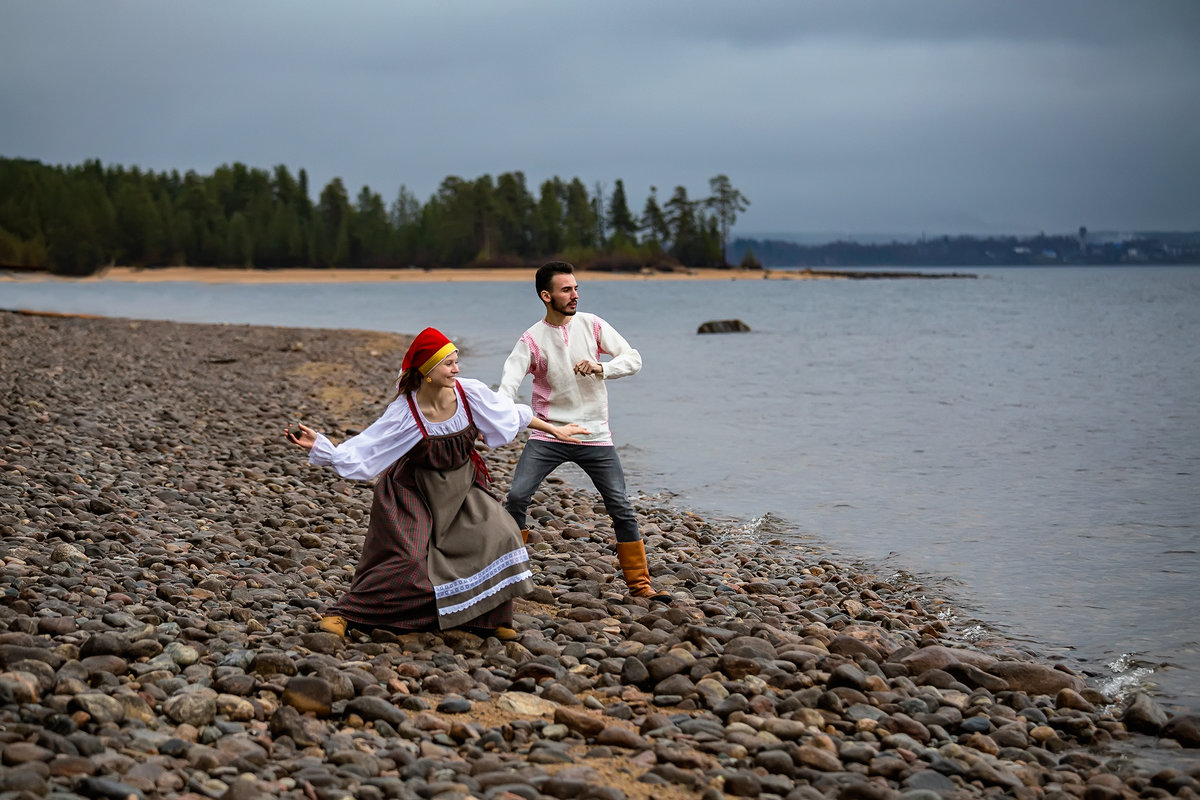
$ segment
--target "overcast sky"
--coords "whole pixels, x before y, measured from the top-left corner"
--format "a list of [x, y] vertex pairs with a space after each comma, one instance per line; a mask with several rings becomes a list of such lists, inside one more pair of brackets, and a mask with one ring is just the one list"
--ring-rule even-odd
[[580, 178], [591, 188], [622, 179], [635, 214], [653, 185], [664, 201], [679, 184], [694, 198], [707, 194], [709, 178], [723, 172], [751, 201], [734, 232], [985, 233], [1092, 230], [1200, 229], [1200, 3], [1193, 0], [876, 0], [744, 0], [389, 2], [290, 0], [167, 2], [156, 0], [0, 0], [0, 155], [73, 165], [89, 158], [150, 169], [210, 172], [222, 163], [307, 168], [312, 194], [340, 175], [353, 197], [365, 183], [391, 201], [403, 183], [424, 202], [445, 178], [523, 171], [532, 193], [547, 177]]

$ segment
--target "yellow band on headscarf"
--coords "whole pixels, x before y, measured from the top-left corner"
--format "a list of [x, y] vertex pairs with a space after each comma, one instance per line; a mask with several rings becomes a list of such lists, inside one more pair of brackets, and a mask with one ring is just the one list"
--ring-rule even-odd
[[428, 374], [434, 367], [458, 348], [452, 343], [448, 342], [418, 368], [420, 372], [423, 376]]

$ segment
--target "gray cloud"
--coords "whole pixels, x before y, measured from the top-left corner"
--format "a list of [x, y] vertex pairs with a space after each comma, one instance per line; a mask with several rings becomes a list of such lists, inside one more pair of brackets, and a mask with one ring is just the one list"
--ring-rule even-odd
[[753, 203], [738, 225], [740, 231], [985, 232], [1117, 228], [1200, 228], [1200, 5], [1190, 2], [889, 2], [612, 2], [601, 4], [542, 2], [285, 2], [170, 4], [145, 1], [86, 3], [49, 0], [0, 6], [0, 154], [68, 164], [91, 158], [147, 168], [208, 171], [227, 162], [308, 169], [315, 190], [336, 175], [355, 193], [364, 183], [391, 199], [402, 182], [423, 198], [445, 177], [523, 170], [532, 186], [554, 175], [606, 185], [621, 177], [638, 208], [652, 184], [665, 196], [678, 184], [701, 196], [711, 175], [725, 172]]

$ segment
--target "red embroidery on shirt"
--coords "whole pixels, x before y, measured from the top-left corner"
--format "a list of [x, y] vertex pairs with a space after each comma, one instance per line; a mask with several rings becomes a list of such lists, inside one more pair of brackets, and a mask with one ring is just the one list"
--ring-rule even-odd
[[597, 317], [593, 317], [593, 335], [596, 347], [595, 350], [595, 358], [598, 362], [601, 353], [603, 352], [601, 344], [601, 320]]
[[546, 378], [548, 371], [548, 365], [546, 357], [531, 334], [527, 333], [522, 335], [521, 340], [525, 342], [530, 351], [530, 364], [527, 372], [533, 376], [531, 406], [534, 412], [539, 418], [548, 419], [548, 415], [551, 392], [551, 388]]

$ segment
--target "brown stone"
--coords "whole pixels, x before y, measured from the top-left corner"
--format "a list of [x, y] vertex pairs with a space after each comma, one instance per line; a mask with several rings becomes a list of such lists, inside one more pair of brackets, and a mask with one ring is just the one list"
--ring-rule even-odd
[[803, 766], [827, 772], [839, 772], [843, 770], [843, 766], [836, 753], [810, 745], [802, 745], [796, 749], [795, 760]]
[[654, 690], [654, 694], [661, 695], [678, 695], [686, 697], [695, 692], [695, 685], [687, 675], [677, 674], [667, 678], [655, 685]]
[[928, 742], [932, 736], [926, 726], [901, 712], [897, 712], [888, 719], [885, 724], [887, 728], [896, 732], [905, 734], [922, 743]]
[[941, 645], [932, 645], [920, 649], [900, 659], [900, 663], [906, 667], [911, 674], [917, 675], [931, 669], [945, 670], [950, 666], [957, 664], [970, 664], [984, 670], [997, 674], [991, 670], [991, 666], [997, 663], [996, 659], [975, 651], [951, 648]]
[[296, 665], [287, 654], [276, 651], [259, 651], [254, 656], [251, 663], [250, 670], [255, 673], [265, 675], [280, 674], [290, 676], [295, 675], [297, 671]]
[[603, 731], [606, 726], [605, 721], [600, 717], [582, 709], [559, 707], [554, 711], [554, 721], [586, 737], [596, 736]]
[[1077, 691], [1083, 687], [1083, 682], [1078, 678], [1062, 671], [1031, 662], [1017, 661], [998, 661], [986, 670], [990, 673], [1006, 680], [1011, 691], [1024, 691], [1030, 695], [1056, 695], [1061, 690], [1067, 688]]
[[1056, 707], [1061, 709], [1065, 708], [1083, 711], [1088, 713], [1092, 713], [1096, 710], [1095, 706], [1086, 699], [1078, 692], [1070, 688], [1064, 688], [1057, 693], [1055, 700]]
[[994, 693], [1006, 690], [1009, 685], [1005, 679], [971, 664], [958, 663], [950, 665], [946, 671], [962, 683], [970, 687], [982, 688]]
[[216, 680], [213, 685], [218, 692], [240, 696], [249, 696], [253, 691], [257, 681], [255, 676], [243, 673], [235, 673], [233, 674], [225, 675]]
[[607, 612], [603, 610], [580, 607], [573, 607], [560, 612], [560, 616], [573, 621], [580, 622], [594, 622], [605, 618], [609, 616]]
[[328, 682], [321, 678], [314, 676], [294, 676], [289, 679], [281, 696], [281, 702], [294, 708], [303, 713], [312, 713], [320, 717], [326, 717], [331, 713], [333, 700], [332, 688]]
[[115, 696], [125, 710], [126, 719], [135, 719], [147, 725], [153, 725], [157, 718], [153, 709], [143, 696], [138, 694], [122, 693]]
[[248, 721], [260, 717], [259, 709], [252, 700], [232, 694], [221, 693], [216, 696], [217, 713], [232, 721]]
[[760, 662], [750, 658], [726, 653], [719, 658], [718, 669], [732, 680], [739, 680], [748, 675], [755, 675], [761, 672], [762, 666]]
[[774, 646], [764, 639], [752, 636], [741, 636], [733, 639], [726, 643], [724, 652], [729, 655], [760, 660], [772, 660], [777, 658], [777, 652]]
[[319, 631], [302, 635], [301, 640], [304, 647], [313, 652], [324, 654], [333, 654], [339, 652], [343, 647], [346, 640], [334, 633]]
[[[847, 638], [855, 640], [865, 645], [878, 654], [873, 660], [885, 659], [890, 656], [900, 648], [900, 643], [881, 626], [873, 624], [851, 624], [842, 629], [829, 643], [829, 650], [833, 652], [838, 639]], [[848, 643], [842, 642], [840, 646], [847, 647]]]
[[650, 746], [645, 739], [629, 728], [618, 725], [608, 725], [596, 737], [597, 744], [637, 750], [645, 749]]
[[639, 732], [644, 734], [654, 730], [671, 726], [672, 724], [669, 718], [664, 714], [651, 712], [646, 715], [639, 727]]
[[76, 777], [96, 774], [96, 766], [92, 760], [83, 756], [63, 755], [57, 755], [49, 764], [49, 774], [53, 777]]
[[1026, 748], [1029, 743], [1029, 736], [1024, 723], [1014, 722], [1002, 726], [989, 734], [999, 747], [1007, 747]]
[[17, 766], [30, 762], [45, 762], [50, 760], [54, 754], [51, 750], [29, 742], [14, 742], [4, 747], [0, 760], [5, 766]]
[[1174, 717], [1163, 727], [1162, 734], [1177, 741], [1183, 746], [1191, 748], [1200, 748], [1200, 715], [1194, 714], [1186, 714]]
[[115, 676], [124, 675], [128, 669], [128, 665], [124, 658], [110, 654], [100, 654], [82, 658], [81, 663], [90, 676], [99, 673], [108, 673]]
[[165, 701], [162, 706], [164, 714], [177, 723], [186, 723], [198, 728], [211, 722], [215, 717], [217, 712], [216, 701], [216, 693], [209, 690], [202, 690], [185, 694], [176, 694]]
[[1133, 697], [1124, 710], [1121, 719], [1130, 730], [1153, 735], [1157, 735], [1169, 720], [1169, 716], [1156, 701], [1144, 693], [1138, 692]]
[[0, 674], [0, 690], [9, 696], [13, 702], [20, 704], [39, 702], [41, 693], [39, 681], [31, 673], [20, 671], [13, 671]]
[[811, 726], [804, 721], [794, 719], [772, 718], [765, 721], [762, 730], [784, 740], [799, 740], [811, 734]]
[[854, 658], [858, 656], [863, 656], [875, 662], [881, 661], [881, 653], [861, 638], [844, 635], [838, 635], [831, 639], [828, 646], [830, 653]]
[[999, 747], [994, 739], [986, 734], [976, 732], [968, 735], [963, 743], [964, 745], [984, 753], [995, 756], [999, 751]]
[[310, 747], [324, 740], [324, 723], [315, 718], [302, 715], [294, 708], [290, 706], [280, 706], [271, 717], [269, 723], [269, 729], [275, 737], [288, 736], [298, 747]]
[[38, 619], [38, 632], [45, 635], [52, 636], [57, 636], [68, 633], [74, 632], [77, 628], [77, 622], [73, 617], [61, 616], [54, 617], [43, 617]]
[[670, 676], [683, 672], [689, 665], [679, 658], [670, 654], [650, 660], [646, 665], [652, 681], [659, 682]]
[[715, 757], [696, 751], [691, 748], [677, 745], [667, 745], [663, 746], [656, 746], [653, 751], [659, 762], [668, 763], [684, 769], [698, 769], [705, 770], [715, 768], [719, 763]]

